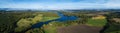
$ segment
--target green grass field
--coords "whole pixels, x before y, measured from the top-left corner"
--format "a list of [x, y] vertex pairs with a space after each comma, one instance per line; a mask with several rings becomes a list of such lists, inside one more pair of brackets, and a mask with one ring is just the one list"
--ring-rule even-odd
[[88, 19], [87, 25], [91, 26], [102, 27], [107, 23], [106, 19]]
[[48, 21], [51, 20], [58, 19], [60, 17], [43, 17], [42, 22]]

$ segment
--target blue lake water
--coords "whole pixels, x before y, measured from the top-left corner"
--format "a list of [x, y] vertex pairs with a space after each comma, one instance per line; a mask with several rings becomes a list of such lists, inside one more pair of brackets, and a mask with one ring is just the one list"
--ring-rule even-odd
[[76, 20], [78, 18], [75, 16], [66, 16], [60, 12], [57, 12], [57, 14], [61, 17], [59, 18], [54, 20], [50, 20], [45, 22], [40, 22], [36, 24], [32, 25], [31, 29], [32, 28], [39, 28], [43, 26], [45, 24], [47, 24], [53, 21], [60, 21], [61, 22], [71, 20]]

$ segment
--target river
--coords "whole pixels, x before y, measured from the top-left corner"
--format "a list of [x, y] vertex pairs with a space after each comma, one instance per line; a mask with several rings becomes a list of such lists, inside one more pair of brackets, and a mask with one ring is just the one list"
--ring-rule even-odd
[[41, 28], [44, 24], [48, 24], [53, 21], [57, 21], [62, 22], [70, 20], [76, 20], [78, 18], [75, 16], [66, 16], [60, 12], [57, 12], [57, 14], [61, 17], [57, 19], [56, 19], [43, 22], [40, 22], [33, 25], [29, 28], [21, 32], [15, 32], [18, 33], [24, 33], [29, 30], [32, 29], [37, 28]]
[[51, 20], [44, 22], [40, 22], [36, 24], [32, 25], [31, 29], [32, 27], [32, 29], [36, 28], [40, 28], [41, 27], [45, 24], [48, 24], [53, 21], [60, 21], [61, 22], [71, 20], [76, 20], [78, 18], [74, 16], [66, 16], [60, 12], [57, 12], [57, 13], [60, 17], [60, 18], [52, 20]]

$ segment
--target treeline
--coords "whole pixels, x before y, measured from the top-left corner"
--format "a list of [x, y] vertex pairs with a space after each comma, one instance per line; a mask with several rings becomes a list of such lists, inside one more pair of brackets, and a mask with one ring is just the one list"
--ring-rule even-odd
[[17, 21], [18, 21], [22, 18], [32, 17], [31, 16], [32, 13], [30, 12], [25, 13], [27, 12], [8, 12], [2, 13], [1, 11], [0, 18], [0, 33], [13, 33], [16, 27], [16, 25]]
[[104, 28], [102, 31], [101, 29], [101, 33], [120, 33], [120, 22], [119, 24], [120, 21], [116, 22], [117, 21], [112, 19], [116, 18], [120, 19], [120, 12], [113, 12], [111, 13], [105, 16], [107, 16], [107, 21], [108, 21], [104, 27]]

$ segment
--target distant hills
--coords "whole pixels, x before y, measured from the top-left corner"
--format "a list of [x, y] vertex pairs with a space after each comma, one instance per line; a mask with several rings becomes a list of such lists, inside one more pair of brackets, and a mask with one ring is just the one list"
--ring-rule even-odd
[[120, 11], [120, 9], [69, 9], [57, 10], [51, 10], [45, 9], [47, 10], [43, 9], [30, 9], [18, 8], [0, 8], [0, 10], [8, 11], [13, 10], [25, 10], [23, 11], [28, 10], [29, 12], [29, 10], [33, 11], [35, 10], [39, 11], [37, 10], [42, 11], [40, 10], [45, 11]]

